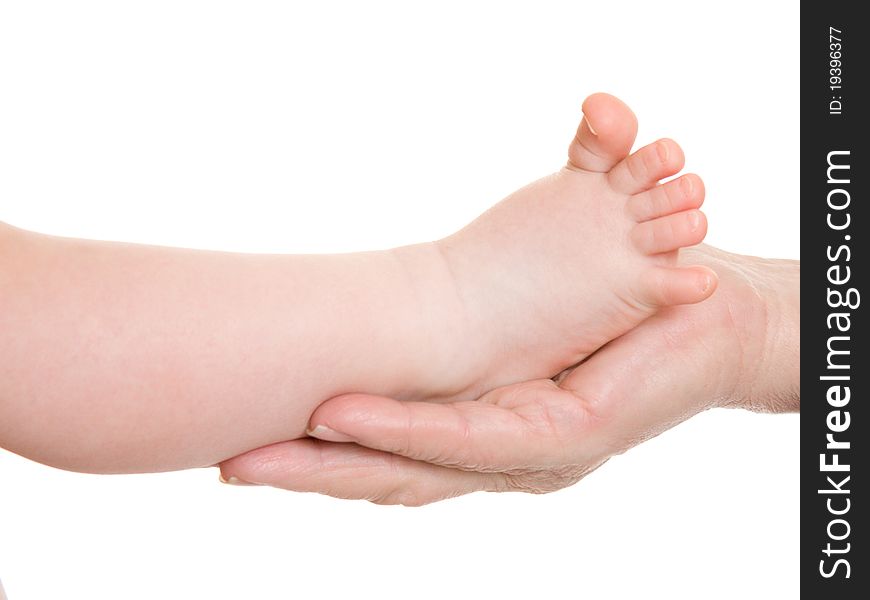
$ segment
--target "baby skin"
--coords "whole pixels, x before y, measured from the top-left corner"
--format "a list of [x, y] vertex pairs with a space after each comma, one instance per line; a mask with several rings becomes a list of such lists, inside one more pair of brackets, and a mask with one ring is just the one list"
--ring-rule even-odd
[[664, 307], [702, 301], [714, 291], [717, 276], [707, 267], [677, 265], [678, 249], [700, 243], [707, 230], [700, 208], [705, 193], [700, 178], [690, 174], [659, 184], [682, 169], [683, 153], [675, 142], [662, 139], [627, 156], [636, 135], [637, 121], [628, 107], [612, 96], [596, 93], [583, 103], [584, 116], [570, 147], [566, 167], [515, 192], [457, 233], [438, 241], [379, 252], [317, 256], [231, 254], [60, 238], [0, 226], [0, 447], [60, 468], [91, 472], [144, 472], [207, 466], [264, 445], [304, 437], [310, 415], [326, 399], [353, 391], [413, 400], [448, 401], [471, 400], [498, 386], [557, 375]]

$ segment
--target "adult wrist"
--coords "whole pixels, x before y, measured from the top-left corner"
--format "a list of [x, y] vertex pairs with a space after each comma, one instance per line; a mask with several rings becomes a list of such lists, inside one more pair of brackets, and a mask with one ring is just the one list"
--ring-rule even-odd
[[800, 265], [799, 261], [754, 259], [751, 271], [752, 282], [759, 291], [759, 296], [764, 305], [765, 323], [757, 368], [751, 381], [747, 381], [741, 404], [743, 408], [758, 412], [795, 412], [800, 410]]

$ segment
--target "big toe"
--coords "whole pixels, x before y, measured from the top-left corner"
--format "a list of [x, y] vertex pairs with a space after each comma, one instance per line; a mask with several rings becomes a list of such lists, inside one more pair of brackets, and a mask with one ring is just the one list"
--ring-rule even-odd
[[626, 104], [614, 96], [604, 93], [596, 93], [587, 97], [582, 106], [584, 117], [569, 148], [569, 167], [596, 172], [607, 172], [627, 156], [635, 140], [638, 125], [636, 116]]

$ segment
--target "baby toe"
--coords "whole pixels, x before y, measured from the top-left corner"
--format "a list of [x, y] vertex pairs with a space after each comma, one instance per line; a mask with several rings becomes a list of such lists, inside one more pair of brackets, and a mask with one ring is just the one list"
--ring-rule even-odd
[[698, 208], [703, 204], [705, 193], [703, 181], [697, 174], [686, 174], [676, 179], [654, 187], [644, 192], [631, 196], [627, 202], [629, 213], [636, 221], [643, 222], [686, 210]]
[[640, 279], [640, 286], [637, 295], [642, 302], [650, 306], [661, 307], [697, 303], [707, 298], [712, 294], [716, 287], [718, 279], [715, 273], [710, 268], [699, 266], [689, 267], [656, 267], [646, 272]]
[[642, 253], [651, 255], [674, 251], [680, 248], [694, 245], [699, 243], [704, 239], [707, 229], [706, 216], [699, 210], [693, 209], [676, 213], [641, 223], [635, 226], [631, 233], [631, 239], [637, 249]]
[[612, 169], [608, 175], [609, 180], [614, 189], [625, 194], [635, 194], [648, 190], [660, 180], [675, 174], [681, 170], [685, 161], [684, 153], [677, 143], [669, 139], [662, 139], [640, 149], [623, 160]]
[[576, 135], [569, 148], [569, 165], [574, 168], [596, 172], [607, 172], [628, 155], [635, 140], [638, 126], [636, 117], [629, 107], [616, 97], [603, 93], [597, 93], [589, 96], [583, 103], [583, 119], [578, 127]]

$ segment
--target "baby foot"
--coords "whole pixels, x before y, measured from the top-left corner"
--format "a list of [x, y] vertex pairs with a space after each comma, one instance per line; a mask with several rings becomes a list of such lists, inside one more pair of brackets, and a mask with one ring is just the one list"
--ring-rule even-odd
[[684, 165], [683, 150], [672, 140], [662, 139], [628, 155], [636, 133], [636, 119], [628, 107], [612, 96], [596, 93], [583, 103], [584, 118], [569, 149], [569, 163], [562, 169], [515, 192], [459, 232], [437, 243], [452, 275], [469, 331], [465, 333], [472, 360], [487, 356], [469, 396], [509, 382], [552, 376], [579, 362], [606, 343], [633, 328], [662, 307], [700, 302], [712, 293], [717, 281], [712, 269], [700, 266], [677, 266], [678, 249], [702, 242], [708, 225], [700, 207], [705, 196], [701, 178], [690, 173], [662, 184], [658, 181], [678, 173]]

